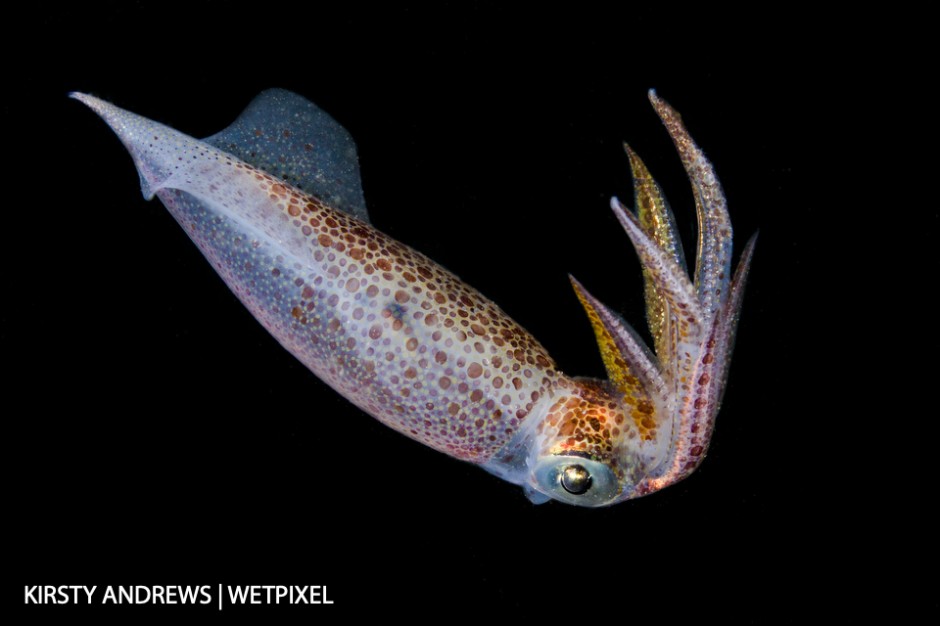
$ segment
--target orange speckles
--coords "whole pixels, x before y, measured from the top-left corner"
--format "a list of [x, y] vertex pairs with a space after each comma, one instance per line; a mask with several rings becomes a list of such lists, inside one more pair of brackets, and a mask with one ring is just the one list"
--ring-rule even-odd
[[[325, 380], [364, 409], [398, 430], [438, 449], [479, 462], [489, 458], [519, 431], [521, 421], [529, 415], [539, 415], [558, 397], [540, 366], [553, 367], [541, 347], [497, 308], [452, 275], [404, 245], [391, 243], [385, 235], [273, 178], [262, 175], [260, 197], [277, 196], [276, 224], [291, 228], [287, 248], [300, 241], [311, 263], [275, 249], [270, 242], [259, 243], [260, 250], [236, 258], [239, 264], [235, 269], [257, 281], [243, 286], [239, 296], [262, 302], [268, 328], [284, 340], [286, 345]], [[303, 182], [291, 173], [290, 184]], [[242, 271], [244, 262], [254, 265]], [[277, 265], [276, 277], [269, 273]]]

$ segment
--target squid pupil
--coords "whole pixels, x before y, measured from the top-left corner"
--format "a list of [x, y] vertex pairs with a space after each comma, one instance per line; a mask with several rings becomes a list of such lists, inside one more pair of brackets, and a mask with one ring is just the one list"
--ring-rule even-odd
[[584, 494], [590, 487], [592, 482], [592, 478], [589, 472], [581, 465], [570, 465], [565, 468], [561, 477], [561, 483], [564, 489], [571, 494], [578, 495]]

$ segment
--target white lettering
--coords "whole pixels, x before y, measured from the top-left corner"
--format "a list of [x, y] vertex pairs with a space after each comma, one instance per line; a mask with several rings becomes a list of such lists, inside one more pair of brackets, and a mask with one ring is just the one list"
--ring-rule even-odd
[[42, 585], [35, 585], [31, 586], [24, 586], [24, 604], [80, 604], [79, 592], [83, 593], [89, 605], [97, 586], [66, 585], [60, 586]]
[[249, 586], [228, 586], [229, 599], [231, 604], [307, 604], [311, 605], [334, 604], [334, 600], [328, 599], [326, 586], [304, 586], [264, 585], [253, 585]]
[[230, 601], [231, 604], [244, 604], [247, 602], [247, 598], [250, 592], [250, 588], [246, 586], [245, 587], [237, 586], [228, 586]]
[[324, 585], [312, 588], [322, 592], [317, 595], [322, 595], [322, 599], [320, 602], [321, 604], [326, 605], [328, 604], [331, 605], [335, 603], [327, 598], [327, 586]]
[[[199, 587], [187, 586], [182, 588], [176, 588], [177, 594], [181, 596], [181, 600], [183, 604], [207, 604], [211, 602], [211, 596], [209, 592], [209, 586], [201, 586]], [[197, 596], [202, 596], [202, 599], [197, 600]]]

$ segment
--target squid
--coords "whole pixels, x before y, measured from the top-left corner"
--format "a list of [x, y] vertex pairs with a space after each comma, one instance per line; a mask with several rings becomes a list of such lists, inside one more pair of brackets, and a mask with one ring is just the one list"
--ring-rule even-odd
[[622, 317], [597, 300], [573, 276], [570, 282], [591, 323], [609, 379], [574, 378], [563, 373], [539, 342], [488, 298], [424, 255], [371, 226], [362, 192], [356, 146], [348, 132], [321, 109], [295, 93], [273, 88], [258, 95], [230, 127], [201, 141], [87, 94], [71, 93], [110, 125], [134, 160], [145, 200], [157, 196], [236, 296], [277, 341], [323, 381], [369, 415], [406, 436], [457, 459], [470, 462], [523, 489], [533, 504], [551, 500], [595, 508], [650, 494], [688, 477], [705, 458], [725, 386], [743, 294], [757, 236], [749, 240], [732, 276], [732, 229], [723, 191], [709, 161], [688, 134], [678, 113], [651, 90], [648, 97], [671, 137], [692, 184], [699, 223], [694, 275], [688, 273], [673, 213], [642, 160], [625, 144], [634, 184], [635, 212], [611, 198], [611, 208], [639, 256], [644, 278], [645, 302], [653, 352]]

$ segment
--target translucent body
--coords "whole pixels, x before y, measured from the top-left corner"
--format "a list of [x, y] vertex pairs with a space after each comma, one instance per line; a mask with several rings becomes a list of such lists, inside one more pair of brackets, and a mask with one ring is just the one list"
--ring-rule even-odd
[[[600, 506], [647, 493], [686, 475], [705, 453], [689, 436], [703, 437], [703, 431], [684, 432], [683, 421], [709, 427], [717, 408], [743, 279], [720, 297], [703, 298], [660, 254], [663, 246], [626, 214], [620, 216], [640, 253], [662, 324], [677, 335], [670, 354], [683, 356], [659, 365], [626, 326], [576, 284], [577, 292], [593, 321], [611, 377], [610, 382], [575, 380], [562, 374], [540, 344], [489, 300], [426, 257], [371, 227], [362, 197], [354, 142], [338, 124], [309, 102], [287, 91], [271, 90], [260, 95], [232, 127], [202, 142], [92, 97], [74, 94], [111, 125], [136, 161], [145, 197], [157, 195], [240, 300], [277, 340], [316, 375], [369, 414], [403, 434], [454, 457], [470, 461], [524, 488], [535, 502], [553, 498], [574, 504]], [[716, 385], [701, 385], [704, 395], [684, 385], [686, 370], [706, 373], [715, 369]], [[706, 269], [702, 284], [712, 291], [729, 285]], [[726, 239], [710, 246], [730, 253], [730, 227]]]

